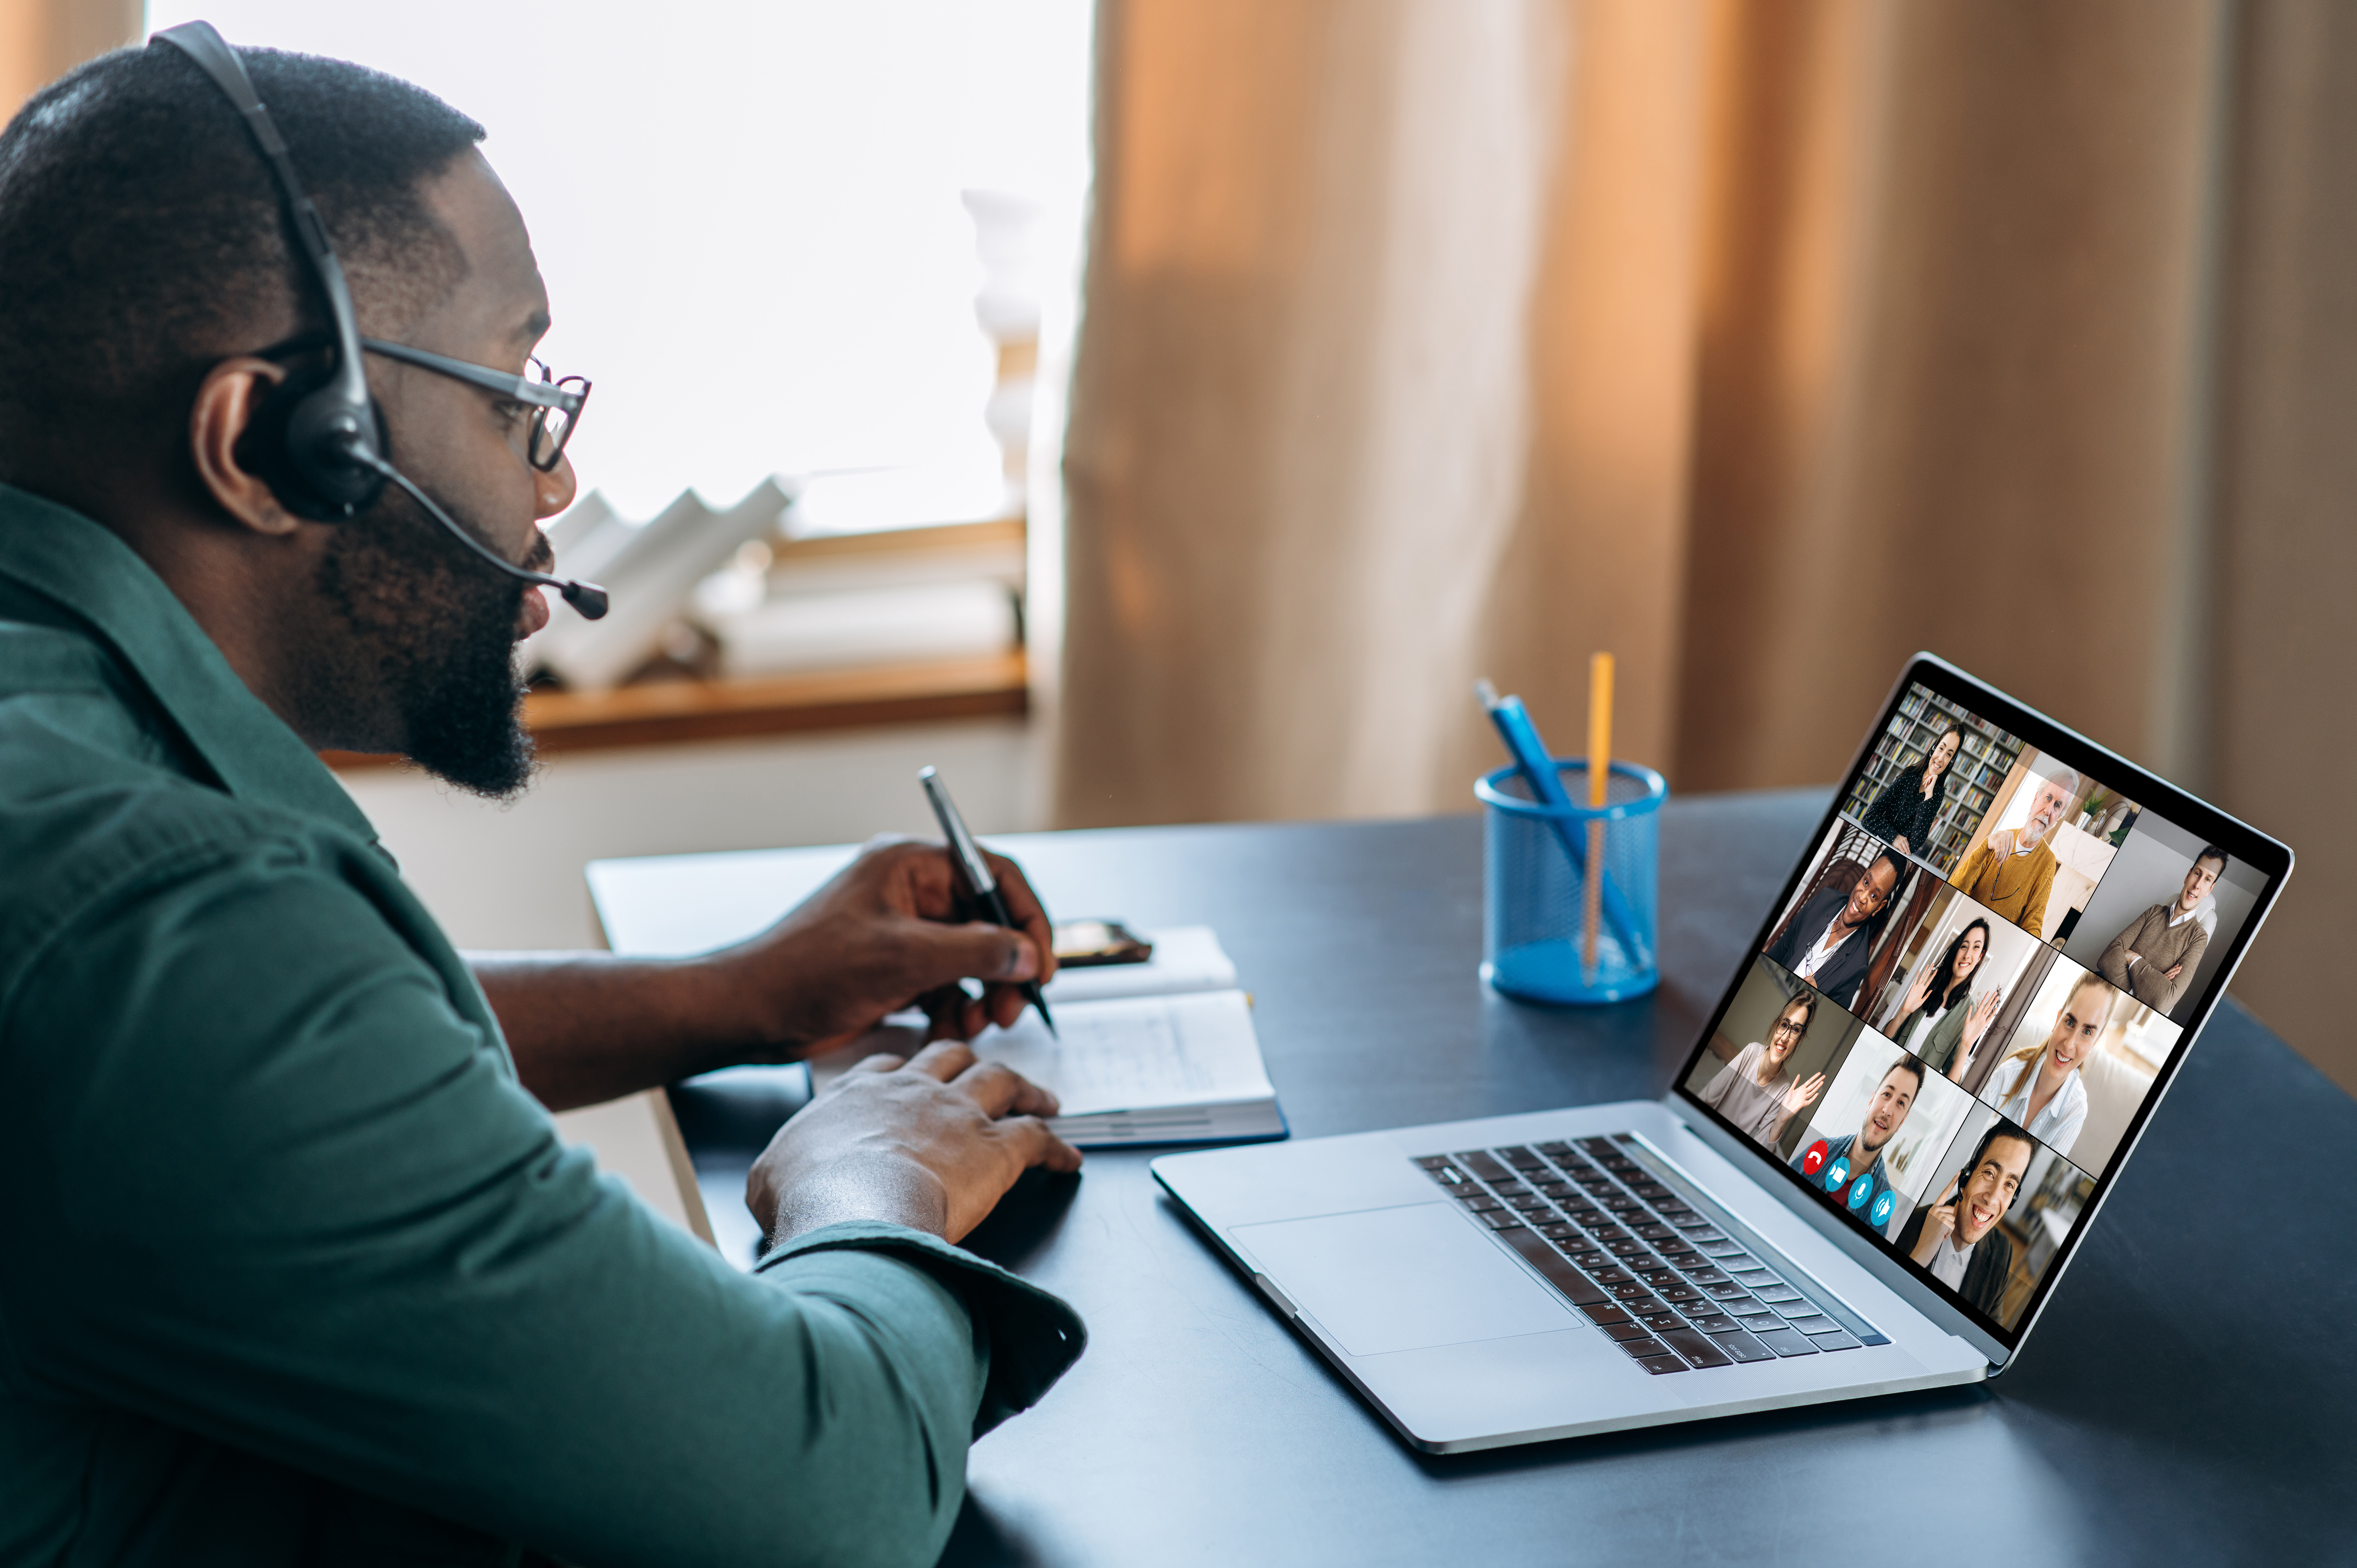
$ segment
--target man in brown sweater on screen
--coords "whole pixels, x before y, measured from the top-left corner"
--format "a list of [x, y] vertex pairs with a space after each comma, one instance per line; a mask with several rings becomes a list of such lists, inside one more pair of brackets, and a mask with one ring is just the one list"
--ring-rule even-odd
[[2205, 847], [2188, 871], [2178, 899], [2147, 908], [2109, 943], [2099, 959], [2099, 969], [2109, 982], [2166, 1015], [2184, 993], [2202, 959], [2216, 922], [2211, 890], [2226, 865], [2226, 852], [2213, 845]]

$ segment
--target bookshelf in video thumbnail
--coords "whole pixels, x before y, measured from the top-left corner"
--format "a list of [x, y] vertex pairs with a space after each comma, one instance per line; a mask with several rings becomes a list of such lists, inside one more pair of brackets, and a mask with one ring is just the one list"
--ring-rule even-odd
[[1911, 688], [1845, 799], [1842, 814], [1856, 819], [1907, 765], [1927, 757], [1944, 730], [1953, 724], [1963, 731], [1961, 751], [1948, 772], [1947, 797], [1932, 843], [1914, 856], [1945, 874], [1953, 870], [1978, 821], [1986, 813], [2023, 748], [2021, 740], [1975, 716], [1949, 700], [1919, 685]]

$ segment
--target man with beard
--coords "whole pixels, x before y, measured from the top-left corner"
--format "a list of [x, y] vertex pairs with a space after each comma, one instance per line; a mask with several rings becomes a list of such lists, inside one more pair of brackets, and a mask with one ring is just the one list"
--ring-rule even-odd
[[1967, 1164], [1948, 1180], [1935, 1204], [1917, 1209], [1902, 1227], [1896, 1243], [1900, 1251], [1982, 1312], [1994, 1317], [2010, 1276], [2013, 1249], [2010, 1240], [1996, 1228], [2015, 1198], [2035, 1149], [2033, 1142], [2018, 1127], [2001, 1119], [1990, 1124]]
[[[795, 1060], [917, 1001], [958, 1039], [1024, 1005], [1017, 983], [1052, 972], [1048, 921], [1016, 867], [996, 864], [1018, 931], [980, 921], [937, 845], [873, 851], [770, 931], [731, 950], [674, 964], [582, 957], [460, 960], [315, 751], [396, 751], [468, 789], [509, 795], [529, 774], [511, 646], [547, 618], [542, 596], [473, 556], [396, 488], [345, 522], [316, 521], [288, 498], [285, 383], [326, 370], [328, 317], [247, 125], [186, 53], [158, 42], [103, 58], [38, 93], [0, 135], [0, 1561], [124, 1563], [920, 1563], [937, 1556], [959, 1508], [969, 1440], [1037, 1400], [1080, 1352], [1083, 1331], [1069, 1307], [955, 1247], [1028, 1166], [1072, 1171], [1080, 1157], [1045, 1126], [1054, 1097], [950, 1041], [863, 1065], [787, 1124], [755, 1166], [747, 1196], [771, 1244], [750, 1276], [658, 1219], [555, 1138], [545, 1109], [593, 1102], [732, 1062]], [[575, 479], [539, 409], [515, 394], [548, 305], [520, 215], [475, 147], [481, 127], [415, 88], [340, 63], [252, 50], [242, 57], [350, 271], [385, 451], [483, 545], [511, 562], [548, 562], [537, 522], [570, 502]]]
[[1969, 855], [1952, 880], [1966, 896], [2036, 937], [2042, 935], [2042, 922], [2059, 862], [2047, 840], [2065, 818], [2080, 781], [2075, 771], [2065, 768], [2053, 776], [2039, 779], [2027, 818], [2019, 830], [1998, 830]]
[[1924, 1069], [1912, 1057], [1902, 1054], [1886, 1071], [1867, 1105], [1859, 1131], [1808, 1145], [1790, 1162], [1792, 1167], [1817, 1181], [1826, 1190], [1841, 1196], [1850, 1209], [1862, 1217], [1869, 1214], [1872, 1197], [1890, 1190], [1889, 1177], [1881, 1152], [1902, 1127], [1924, 1081]]

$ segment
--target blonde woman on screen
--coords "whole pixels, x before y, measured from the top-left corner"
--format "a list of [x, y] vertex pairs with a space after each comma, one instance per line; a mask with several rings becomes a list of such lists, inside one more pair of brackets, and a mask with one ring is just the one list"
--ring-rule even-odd
[[2003, 1115], [2067, 1158], [2088, 1114], [2088, 1097], [2078, 1071], [2104, 1032], [2117, 993], [2097, 974], [2084, 972], [2067, 996], [2047, 1037], [2014, 1052], [1998, 1064], [1981, 1097]]
[[1805, 991], [1791, 999], [1780, 1012], [1766, 1041], [1748, 1044], [1702, 1091], [1699, 1097], [1760, 1144], [1773, 1146], [1792, 1116], [1813, 1101], [1825, 1086], [1822, 1071], [1797, 1084], [1781, 1069], [1804, 1036], [1820, 999], [1813, 991]]

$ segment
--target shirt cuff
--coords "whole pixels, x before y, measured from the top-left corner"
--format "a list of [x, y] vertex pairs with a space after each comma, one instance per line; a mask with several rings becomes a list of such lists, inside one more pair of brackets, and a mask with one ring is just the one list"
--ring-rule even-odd
[[1006, 1270], [928, 1233], [884, 1221], [842, 1221], [812, 1230], [770, 1251], [754, 1267], [757, 1274], [778, 1268], [798, 1255], [830, 1250], [880, 1251], [920, 1268], [963, 1301], [974, 1326], [978, 1350], [985, 1360], [986, 1377], [972, 1434], [976, 1438], [1037, 1402], [1078, 1359], [1087, 1344], [1085, 1325], [1068, 1303]]

